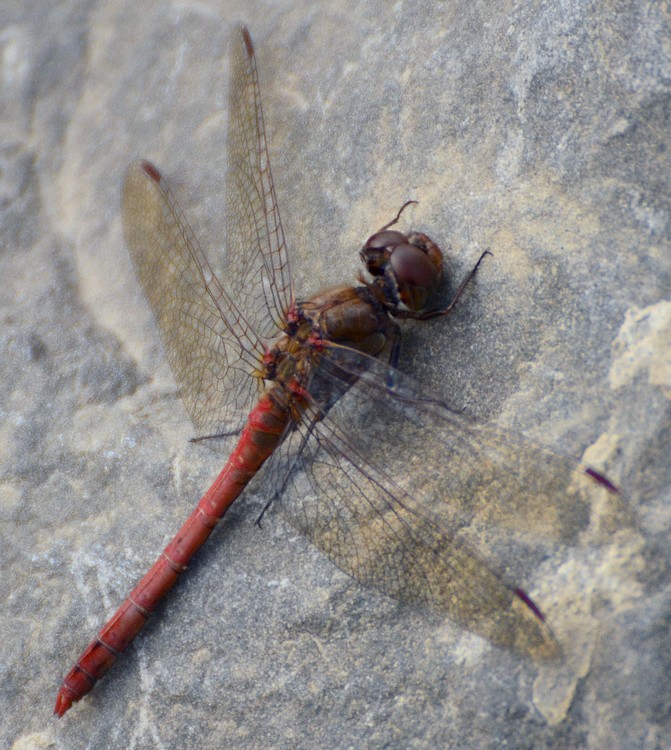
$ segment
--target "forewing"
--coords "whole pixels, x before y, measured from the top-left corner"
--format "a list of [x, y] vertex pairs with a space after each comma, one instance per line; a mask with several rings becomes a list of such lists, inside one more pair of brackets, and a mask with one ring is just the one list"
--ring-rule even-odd
[[166, 353], [187, 410], [199, 435], [239, 431], [257, 395], [257, 383], [251, 374], [263, 353], [263, 345], [215, 276], [165, 180], [157, 169], [147, 161], [136, 161], [127, 169], [122, 194], [122, 215], [124, 235], [136, 273], [154, 315]]
[[254, 50], [248, 30], [242, 25], [233, 36], [230, 60], [230, 76], [227, 179], [226, 184], [226, 250], [224, 286], [217, 279], [160, 171], [146, 161], [135, 162], [127, 171], [122, 198], [123, 231], [139, 279], [150, 304], [183, 399], [199, 436], [239, 431], [258, 394], [258, 382], [254, 377], [267, 344], [281, 329], [293, 299], [287, 253], [269, 163]]
[[234, 290], [237, 306], [261, 338], [274, 337], [282, 327], [293, 300], [290, 272], [285, 241], [270, 167], [261, 102], [255, 53], [249, 33], [245, 27], [240, 26], [232, 41], [229, 110], [226, 212], [226, 277], [228, 288]]

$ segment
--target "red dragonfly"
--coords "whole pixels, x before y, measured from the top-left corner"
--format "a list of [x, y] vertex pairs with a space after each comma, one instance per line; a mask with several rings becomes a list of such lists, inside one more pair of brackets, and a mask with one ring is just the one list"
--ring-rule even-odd
[[[356, 580], [401, 600], [437, 607], [450, 618], [493, 642], [538, 659], [558, 659], [561, 650], [536, 603], [522, 590], [497, 572], [489, 557], [475, 550], [474, 540], [485, 533], [487, 551], [496, 553], [494, 529], [529, 528], [566, 541], [589, 522], [590, 494], [596, 487], [617, 495], [617, 487], [596, 470], [502, 430], [478, 424], [423, 393], [419, 385], [396, 370], [400, 334], [397, 319], [427, 320], [449, 313], [475, 271], [477, 263], [447, 307], [430, 306], [442, 279], [443, 252], [424, 234], [392, 230], [400, 215], [368, 239], [360, 253], [370, 277], [356, 287], [342, 286], [300, 302], [295, 296], [268, 156], [254, 49], [248, 29], [239, 27], [232, 44], [229, 113], [225, 284], [216, 277], [160, 171], [146, 160], [129, 166], [121, 198], [124, 234], [140, 282], [149, 301], [186, 408], [200, 436], [216, 440], [239, 432], [238, 442], [222, 471], [169, 545], [84, 652], [62, 682], [54, 710], [59, 717], [87, 693], [138, 634], [152, 612], [231, 505], [263, 465], [271, 500], [328, 558]], [[426, 454], [443, 458], [442, 465], [426, 466]]]

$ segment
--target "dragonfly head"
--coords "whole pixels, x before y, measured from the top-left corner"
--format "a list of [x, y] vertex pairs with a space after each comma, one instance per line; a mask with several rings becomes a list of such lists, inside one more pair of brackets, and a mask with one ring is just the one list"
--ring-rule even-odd
[[368, 239], [360, 252], [360, 256], [368, 271], [374, 277], [380, 280], [386, 298], [394, 307], [402, 304], [411, 311], [417, 312], [423, 310], [442, 281], [443, 267], [443, 254], [439, 247], [425, 234], [414, 232], [406, 235], [398, 231], [385, 229], [373, 235]]

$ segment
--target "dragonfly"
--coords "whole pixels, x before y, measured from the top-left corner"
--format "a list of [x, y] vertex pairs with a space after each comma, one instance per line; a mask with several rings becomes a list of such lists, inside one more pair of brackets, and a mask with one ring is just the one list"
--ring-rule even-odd
[[238, 440], [220, 474], [164, 551], [84, 651], [62, 682], [54, 709], [59, 718], [87, 693], [128, 647], [228, 509], [260, 470], [271, 508], [276, 508], [338, 567], [356, 581], [403, 601], [439, 610], [451, 620], [496, 644], [540, 661], [560, 659], [561, 649], [541, 610], [524, 589], [508, 579], [475, 540], [484, 535], [489, 554], [497, 550], [493, 528], [512, 535], [519, 526], [561, 541], [571, 540], [587, 525], [595, 491], [616, 497], [619, 488], [603, 474], [576, 459], [563, 456], [511, 432], [472, 420], [397, 370], [400, 348], [400, 320], [430, 321], [448, 314], [473, 278], [483, 254], [446, 306], [432, 302], [445, 282], [442, 251], [425, 233], [393, 230], [403, 212], [367, 239], [360, 252], [367, 274], [359, 274], [359, 285], [333, 288], [303, 300], [296, 296], [270, 165], [254, 47], [247, 27], [239, 26], [231, 43], [227, 158], [225, 266], [220, 279], [212, 268], [160, 170], [145, 159], [127, 169], [122, 194], [123, 232], [138, 279], [150, 304], [167, 356], [198, 438], [224, 447], [235, 434]]

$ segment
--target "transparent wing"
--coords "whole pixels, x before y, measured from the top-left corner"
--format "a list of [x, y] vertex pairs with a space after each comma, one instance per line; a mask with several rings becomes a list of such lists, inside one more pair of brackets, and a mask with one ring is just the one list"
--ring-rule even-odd
[[241, 26], [233, 37], [230, 59], [230, 80], [226, 209], [227, 229], [224, 286], [218, 280], [159, 169], [146, 161], [135, 162], [127, 171], [122, 196], [123, 232], [139, 279], [154, 314], [167, 355], [189, 414], [199, 435], [238, 432], [257, 397], [260, 384], [253, 378], [269, 338], [276, 336], [293, 299], [287, 253], [269, 164], [253, 44], [246, 28]]
[[128, 168], [122, 192], [122, 216], [124, 235], [137, 275], [154, 315], [166, 353], [187, 410], [199, 434], [215, 434], [239, 430], [258, 394], [256, 380], [250, 376], [263, 353], [263, 344], [217, 279], [196, 240], [165, 180], [154, 166], [146, 161], [137, 161]]
[[255, 54], [249, 31], [242, 25], [233, 39], [231, 54], [231, 80], [229, 104], [228, 154], [226, 212], [226, 280], [228, 288], [235, 290], [237, 306], [260, 337], [271, 338], [278, 334], [293, 300], [288, 256], [273, 183], [266, 141]]
[[526, 536], [571, 542], [589, 524], [591, 503], [600, 487], [608, 496], [617, 494], [605, 478], [579, 462], [560, 456], [508, 432], [480, 425], [421, 395], [418, 385], [395, 371], [391, 388], [389, 367], [352, 350], [334, 348], [325, 356], [309, 389], [316, 397], [305, 424], [299, 425], [269, 465], [273, 484], [285, 488], [277, 497], [277, 507], [335, 564], [359, 582], [397, 598], [438, 607], [453, 620], [496, 643], [544, 660], [558, 657], [560, 649], [537, 608], [522, 590], [496, 571], [505, 569], [510, 545], [523, 544]]

